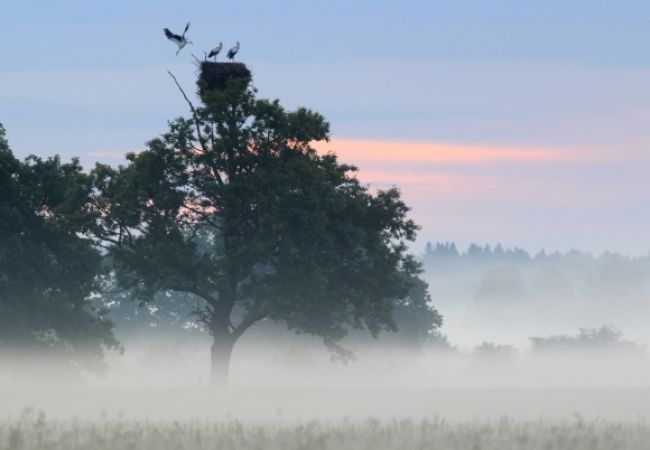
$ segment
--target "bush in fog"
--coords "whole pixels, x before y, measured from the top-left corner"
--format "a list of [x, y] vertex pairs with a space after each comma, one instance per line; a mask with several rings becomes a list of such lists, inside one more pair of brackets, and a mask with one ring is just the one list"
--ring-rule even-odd
[[480, 345], [475, 347], [473, 351], [473, 355], [477, 360], [485, 362], [510, 362], [516, 357], [516, 351], [513, 346], [509, 345], [497, 344], [485, 341]]
[[611, 351], [631, 353], [643, 351], [643, 348], [634, 342], [622, 339], [622, 333], [616, 329], [613, 325], [605, 325], [599, 328], [581, 328], [577, 335], [554, 335], [546, 337], [529, 337], [533, 352], [578, 351]]

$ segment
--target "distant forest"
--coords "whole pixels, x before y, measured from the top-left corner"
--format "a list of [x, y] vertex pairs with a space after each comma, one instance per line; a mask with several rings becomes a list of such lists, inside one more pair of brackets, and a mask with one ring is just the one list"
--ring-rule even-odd
[[423, 259], [425, 263], [434, 264], [438, 261], [444, 260], [448, 262], [457, 258], [461, 261], [472, 261], [501, 262], [505, 261], [518, 263], [527, 262], [561, 262], [572, 263], [594, 261], [633, 261], [650, 263], [650, 252], [644, 257], [631, 257], [612, 252], [605, 252], [601, 255], [595, 256], [591, 253], [574, 249], [563, 253], [558, 251], [548, 252], [543, 249], [532, 255], [524, 249], [517, 247], [507, 248], [498, 243], [493, 248], [489, 245], [480, 245], [472, 242], [465, 251], [459, 250], [454, 242], [440, 242], [434, 243], [428, 242], [425, 247]]
[[[527, 298], [540, 298], [546, 301], [575, 299], [579, 297], [587, 297], [592, 301], [601, 300], [609, 303], [627, 299], [647, 298], [646, 278], [650, 277], [650, 255], [639, 257], [630, 257], [608, 251], [596, 257], [590, 253], [574, 250], [563, 253], [557, 251], [549, 253], [542, 250], [533, 255], [520, 248], [505, 248], [499, 244], [493, 247], [473, 243], [464, 251], [459, 250], [454, 243], [440, 242], [435, 244], [427, 243], [422, 257], [428, 280], [435, 284], [442, 274], [460, 276], [467, 285], [477, 287], [473, 297], [478, 300], [506, 301]], [[436, 289], [432, 289], [432, 294], [435, 302]]]
[[650, 316], [650, 255], [635, 258], [607, 251], [599, 255], [573, 250], [564, 253], [540, 251], [533, 255], [520, 248], [472, 244], [462, 251], [452, 242], [427, 243], [421, 258], [425, 269], [424, 279], [428, 282], [434, 305], [443, 313], [445, 326], [442, 331], [449, 334], [452, 342], [480, 335], [492, 340], [523, 346], [530, 336], [571, 333], [578, 328], [597, 328], [607, 324], [613, 325], [627, 336], [647, 342], [647, 321]]

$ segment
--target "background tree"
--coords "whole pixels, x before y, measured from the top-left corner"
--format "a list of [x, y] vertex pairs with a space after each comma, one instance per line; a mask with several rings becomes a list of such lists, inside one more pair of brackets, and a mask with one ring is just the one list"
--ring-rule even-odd
[[4, 363], [25, 362], [37, 354], [42, 361], [63, 363], [63, 367], [99, 371], [104, 367], [102, 358], [105, 348], [117, 348], [118, 344], [111, 331], [112, 324], [104, 318], [102, 312], [92, 307], [90, 297], [97, 290], [96, 277], [101, 269], [101, 256], [89, 241], [80, 237], [92, 222], [94, 217], [85, 210], [93, 184], [91, 177], [83, 173], [77, 160], [63, 164], [57, 156], [44, 160], [31, 155], [22, 163], [14, 157], [5, 138], [4, 128], [0, 125], [0, 352]]
[[[139, 298], [149, 302], [157, 291], [187, 292], [202, 302], [195, 315], [212, 333], [212, 380], [215, 385], [227, 384], [228, 367], [234, 343], [250, 326], [263, 319], [282, 321], [292, 330], [321, 336], [330, 348], [344, 352], [338, 343], [350, 328], [365, 329], [376, 335], [380, 330], [396, 328], [392, 313], [396, 299], [406, 298], [419, 266], [407, 252], [406, 242], [414, 239], [417, 227], [407, 216], [408, 209], [395, 189], [373, 193], [354, 178], [354, 167], [339, 163], [335, 154], [319, 155], [309, 144], [328, 139], [329, 126], [321, 115], [303, 108], [288, 113], [275, 101], [257, 99], [244, 65], [204, 63], [199, 85], [203, 106], [190, 105], [192, 118], [172, 121], [166, 134], [149, 142], [145, 152], [127, 155], [128, 165], [115, 169], [99, 164], [94, 171], [97, 193], [95, 205], [103, 226], [95, 232], [100, 240], [109, 244], [119, 285], [133, 290]], [[225, 67], [240, 74], [207, 78], [205, 72]]]
[[428, 291], [428, 285], [421, 278], [414, 276], [409, 279], [411, 286], [408, 295], [396, 300], [393, 311], [393, 315], [398, 331], [393, 340], [401, 347], [405, 349], [419, 350], [433, 341], [441, 341], [445, 338], [439, 334], [438, 328], [442, 326], [443, 317], [431, 307], [432, 301]]
[[590, 351], [594, 352], [615, 351], [622, 353], [644, 353], [644, 348], [636, 344], [635, 342], [621, 339], [623, 334], [613, 325], [604, 325], [599, 328], [580, 328], [577, 335], [556, 335], [545, 337], [529, 337], [533, 352], [558, 352], [566, 351], [581, 352]]

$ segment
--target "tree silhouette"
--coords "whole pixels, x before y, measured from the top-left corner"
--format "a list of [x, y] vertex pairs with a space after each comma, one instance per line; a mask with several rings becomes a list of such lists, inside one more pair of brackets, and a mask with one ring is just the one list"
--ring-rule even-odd
[[132, 289], [140, 299], [150, 301], [157, 291], [187, 292], [200, 301], [196, 316], [212, 333], [212, 383], [218, 386], [227, 384], [230, 356], [236, 340], [254, 323], [266, 319], [281, 321], [294, 331], [321, 336], [329, 347], [342, 354], [346, 351], [337, 344], [350, 328], [368, 329], [374, 336], [382, 330], [396, 329], [392, 313], [396, 300], [407, 297], [413, 277], [420, 267], [407, 251], [406, 242], [414, 240], [417, 227], [407, 216], [408, 209], [396, 188], [374, 193], [354, 178], [355, 167], [339, 163], [335, 154], [319, 155], [309, 144], [328, 139], [329, 125], [320, 114], [302, 108], [288, 112], [276, 101], [258, 99], [248, 77], [237, 64], [238, 73], [218, 82], [205, 83], [205, 71], [215, 63], [204, 63], [204, 77], [198, 80], [203, 105], [195, 107], [185, 95], [193, 116], [172, 121], [166, 134], [149, 142], [146, 151], [127, 155], [128, 165], [116, 169], [98, 164], [94, 172], [96, 191], [95, 208], [102, 226], [94, 232], [102, 242], [108, 243], [118, 282], [124, 288]]
[[[89, 229], [94, 219], [86, 209], [92, 185], [90, 176], [83, 173], [77, 160], [63, 164], [57, 156], [45, 160], [32, 156], [21, 162], [14, 157], [5, 138], [4, 128], [0, 124], [0, 352], [5, 363], [10, 362], [12, 369], [26, 368], [22, 364], [35, 355], [59, 363], [61, 368], [83, 368], [98, 371], [104, 368], [102, 357], [104, 348], [117, 348], [118, 344], [111, 331], [112, 325], [101, 312], [92, 307], [90, 297], [97, 290], [96, 277], [101, 270], [101, 255], [81, 234]], [[52, 379], [52, 373], [48, 372], [42, 376]]]

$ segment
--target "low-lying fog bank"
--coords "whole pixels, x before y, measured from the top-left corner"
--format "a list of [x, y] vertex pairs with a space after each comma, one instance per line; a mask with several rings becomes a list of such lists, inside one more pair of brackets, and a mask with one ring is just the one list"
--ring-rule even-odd
[[532, 421], [539, 419], [570, 420], [577, 416], [590, 420], [600, 419], [633, 422], [650, 417], [650, 388], [490, 389], [421, 390], [415, 389], [233, 389], [225, 393], [208, 389], [139, 389], [53, 388], [45, 386], [35, 389], [1, 389], [0, 419], [18, 418], [26, 406], [46, 412], [48, 417], [62, 419], [98, 420], [102, 418], [137, 420], [221, 420], [234, 419], [253, 423], [288, 424], [313, 420], [361, 420], [372, 417], [387, 420], [395, 418], [421, 419], [439, 417], [454, 423], [473, 420], [495, 420], [503, 416]]
[[162, 332], [124, 340], [124, 352], [108, 354], [108, 371], [102, 376], [85, 373], [78, 377], [59, 371], [40, 357], [33, 360], [28, 374], [0, 375], [0, 418], [17, 418], [26, 406], [45, 411], [50, 418], [113, 419], [189, 420], [196, 419], [258, 421], [264, 423], [295, 423], [299, 421], [379, 418], [385, 420], [400, 418], [422, 419], [437, 416], [454, 423], [475, 419], [495, 420], [505, 415], [518, 420], [570, 420], [577, 414], [590, 420], [603, 419], [631, 422], [650, 416], [650, 359], [645, 348], [625, 340], [610, 328], [584, 329], [579, 334], [546, 337], [531, 341], [532, 347], [525, 350], [487, 342], [467, 351], [436, 341], [416, 349], [359, 340], [346, 343], [356, 357], [346, 363], [335, 361], [318, 339], [292, 335], [264, 340], [252, 333], [237, 343], [232, 361], [230, 390], [208, 389], [210, 337], [200, 334], [181, 335]]
[[493, 420], [504, 415], [523, 420], [535, 420], [539, 418], [570, 419], [577, 413], [586, 418], [633, 421], [650, 416], [650, 363], [644, 352], [554, 352], [538, 354], [505, 352], [493, 347], [468, 353], [450, 350], [409, 354], [385, 348], [356, 352], [356, 359], [345, 364], [331, 361], [328, 353], [318, 346], [267, 348], [244, 344], [236, 350], [231, 373], [231, 388], [226, 391], [207, 388], [209, 358], [204, 345], [154, 351], [151, 346], [131, 345], [125, 355], [112, 355], [109, 372], [103, 377], [88, 376], [80, 380], [65, 380], [50, 367], [38, 367], [38, 378], [4, 377], [0, 385], [0, 418], [17, 417], [26, 406], [45, 411], [50, 417], [96, 419], [107, 415], [113, 418], [183, 420], [196, 418], [254, 420], [292, 423], [298, 420], [336, 420], [348, 417], [357, 420], [367, 418], [429, 418], [436, 415], [451, 421], [464, 421], [476, 418]]

